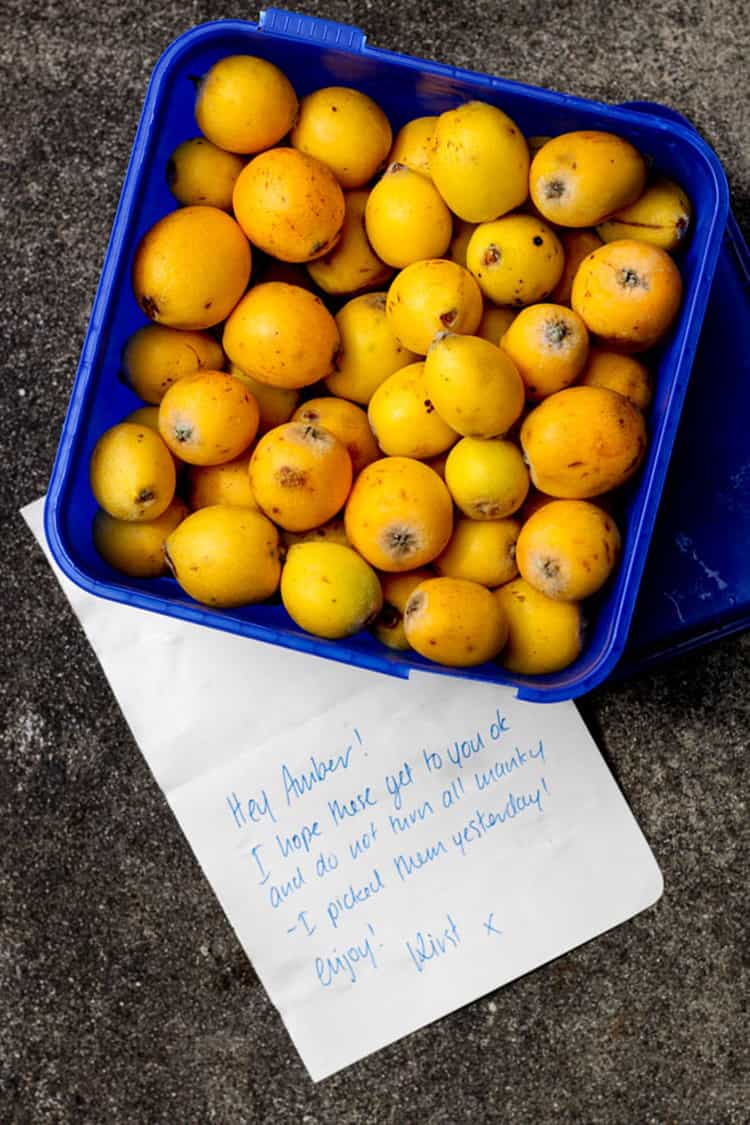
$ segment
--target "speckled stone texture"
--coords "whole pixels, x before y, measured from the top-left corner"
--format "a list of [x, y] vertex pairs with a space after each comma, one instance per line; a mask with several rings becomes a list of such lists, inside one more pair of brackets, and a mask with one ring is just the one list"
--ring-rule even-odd
[[[5, 1123], [294, 1123], [298, 1125], [456, 1125], [461, 1122], [723, 1125], [747, 1121], [746, 1025], [741, 1014], [742, 889], [748, 866], [742, 850], [741, 766], [748, 741], [750, 635], [740, 636], [588, 697], [581, 707], [663, 867], [667, 892], [654, 910], [317, 1086], [313, 1087], [147, 769], [100, 671], [46, 564], [16, 512], [46, 485], [147, 80], [160, 53], [179, 32], [215, 16], [257, 17], [254, 7], [162, 0], [160, 4], [5, 0], [0, 11], [2, 87], [0, 314], [4, 337], [0, 421], [3, 571], [0, 804], [0, 1119]], [[742, 7], [727, 0], [575, 3], [383, 3], [329, 1], [304, 10], [361, 25], [374, 44], [606, 100], [654, 99], [683, 110], [716, 148], [729, 174], [735, 210], [748, 233], [750, 85]]]

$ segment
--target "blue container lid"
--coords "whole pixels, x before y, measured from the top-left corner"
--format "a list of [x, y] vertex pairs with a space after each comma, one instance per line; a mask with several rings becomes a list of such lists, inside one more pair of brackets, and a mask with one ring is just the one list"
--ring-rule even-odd
[[750, 626], [750, 440], [747, 421], [750, 410], [750, 253], [734, 218], [730, 214], [663, 496], [620, 674], [624, 674]]
[[[750, 409], [750, 251], [734, 216], [730, 212], [655, 528], [623, 661], [617, 668], [618, 678], [750, 626], [750, 442], [747, 419]], [[653, 103], [631, 103], [630, 107], [691, 125], [680, 113]]]

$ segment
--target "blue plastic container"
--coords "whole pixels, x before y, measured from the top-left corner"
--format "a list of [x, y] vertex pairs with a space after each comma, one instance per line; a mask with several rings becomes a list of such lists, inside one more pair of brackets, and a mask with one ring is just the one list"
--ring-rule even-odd
[[[414, 667], [514, 686], [521, 698], [543, 702], [574, 698], [601, 683], [612, 671], [623, 653], [727, 219], [729, 190], [716, 154], [685, 124], [632, 108], [610, 106], [371, 48], [360, 30], [314, 18], [270, 10], [261, 13], [260, 22], [224, 21], [201, 25], [176, 40], [162, 56], [151, 78], [119, 204], [49, 488], [45, 516], [46, 532], [54, 557], [66, 575], [91, 593], [179, 618], [403, 677]], [[353, 85], [378, 100], [396, 129], [414, 116], [440, 113], [472, 98], [497, 104], [512, 116], [528, 136], [586, 128], [610, 130], [625, 137], [688, 190], [695, 212], [694, 230], [679, 262], [686, 292], [678, 321], [660, 353], [654, 402], [649, 416], [650, 442], [647, 460], [628, 498], [623, 525], [625, 549], [616, 576], [596, 605], [583, 655], [562, 673], [541, 677], [515, 677], [493, 663], [465, 671], [441, 669], [415, 654], [391, 653], [366, 633], [332, 643], [300, 632], [280, 605], [267, 604], [226, 611], [211, 610], [189, 599], [172, 579], [131, 580], [108, 567], [94, 550], [90, 531], [95, 505], [88, 481], [88, 462], [99, 435], [139, 404], [137, 398], [117, 379], [123, 343], [145, 320], [131, 292], [130, 271], [134, 250], [147, 228], [176, 206], [164, 180], [166, 161], [177, 144], [198, 132], [193, 117], [194, 79], [225, 54], [254, 53], [281, 66], [302, 96], [318, 87], [334, 84]]]

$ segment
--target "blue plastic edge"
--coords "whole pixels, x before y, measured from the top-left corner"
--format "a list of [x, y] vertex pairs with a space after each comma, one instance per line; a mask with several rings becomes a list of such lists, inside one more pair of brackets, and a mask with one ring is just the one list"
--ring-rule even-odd
[[[57, 522], [57, 509], [84, 400], [84, 391], [98, 343], [98, 333], [115, 275], [119, 251], [125, 236], [129, 209], [138, 185], [138, 176], [161, 85], [175, 58], [197, 38], [213, 28], [225, 32], [270, 31], [273, 35], [325, 42], [343, 53], [371, 55], [396, 61], [402, 66], [449, 78], [490, 84], [493, 90], [528, 90], [538, 94], [539, 87], [368, 46], [361, 30], [310, 16], [292, 20], [293, 14], [269, 8], [260, 14], [260, 24], [242, 20], [219, 20], [202, 23], [182, 34], [167, 47], [152, 71], [114, 219], [101, 274], [51, 476], [44, 514], [45, 535], [58, 566], [71, 581], [94, 595], [203, 625], [214, 624], [223, 630], [405, 679], [411, 668], [363, 652], [343, 651], [335, 644], [296, 633], [280, 638], [274, 630], [224, 617], [196, 605], [195, 609], [146, 593], [135, 593], [91, 579], [75, 565], [64, 547]], [[508, 679], [501, 671], [493, 682], [516, 689], [518, 699], [534, 702], [561, 702], [587, 693], [608, 677], [624, 653], [628, 633], [621, 623], [631, 619], [689, 378], [689, 369], [673, 382], [666, 409], [667, 422], [661, 430], [648, 479], [649, 498], [632, 533], [638, 545], [627, 562], [625, 592], [613, 618], [603, 656], [594, 670], [574, 683], [545, 684], [546, 677]], [[707, 248], [700, 282], [692, 291], [689, 306], [689, 327], [674, 365], [679, 368], [687, 351], [695, 351], [721, 244], [715, 228], [725, 229], [729, 208], [729, 193], [726, 177], [716, 154], [684, 118], [667, 107], [658, 107], [667, 111], [670, 119], [654, 113], [652, 124], [700, 149], [713, 174], [717, 205], [706, 239]], [[609, 119], [631, 124], [649, 112], [647, 102], [621, 107], [547, 90], [569, 108], [598, 109]], [[419, 661], [419, 669], [450, 676], [454, 671]], [[277, 30], [283, 18], [285, 31]]]
[[[650, 651], [634, 651], [632, 658], [626, 647], [623, 658], [613, 672], [615, 679], [623, 679], [649, 670], [672, 658], [684, 655], [709, 643], [737, 634], [750, 626], [750, 606], [744, 615], [738, 615], [722, 625], [702, 628], [677, 640]], [[750, 282], [750, 250], [733, 212], [729, 209], [725, 232], [727, 238], [749, 284]], [[675, 121], [695, 131], [694, 127], [687, 117], [671, 107], [649, 101], [633, 101], [626, 103], [626, 107], [637, 111], [660, 116], [667, 120]]]

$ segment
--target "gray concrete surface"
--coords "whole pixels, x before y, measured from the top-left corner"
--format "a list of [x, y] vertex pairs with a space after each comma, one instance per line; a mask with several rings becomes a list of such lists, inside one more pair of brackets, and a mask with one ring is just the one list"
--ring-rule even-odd
[[[2, 536], [0, 847], [0, 1121], [12, 1123], [298, 1123], [302, 1125], [452, 1125], [463, 1122], [725, 1125], [747, 1121], [746, 1025], [742, 1015], [743, 882], [747, 875], [740, 775], [748, 742], [749, 635], [728, 640], [631, 682], [598, 691], [581, 706], [663, 867], [667, 891], [656, 909], [318, 1086], [312, 1086], [136, 748], [96, 662], [40, 554], [15, 512], [45, 489], [147, 78], [160, 52], [181, 30], [216, 15], [256, 18], [253, 6], [168, 0], [104, 6], [88, 0], [5, 0], [0, 11], [2, 222], [0, 303], [4, 338], [0, 417]], [[645, 98], [667, 102], [691, 117], [723, 159], [746, 234], [749, 214], [747, 9], [728, 0], [577, 3], [413, 3], [329, 0], [304, 9], [361, 24], [375, 44], [612, 101]]]

